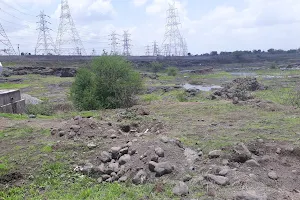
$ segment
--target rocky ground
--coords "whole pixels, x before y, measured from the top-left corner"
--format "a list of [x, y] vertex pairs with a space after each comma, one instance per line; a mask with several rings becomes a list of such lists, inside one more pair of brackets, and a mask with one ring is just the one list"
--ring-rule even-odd
[[[30, 116], [0, 115], [0, 199], [160, 199], [245, 200], [300, 200], [300, 150], [299, 146], [300, 114], [296, 107], [275, 102], [259, 97], [273, 87], [276, 82], [261, 82], [253, 77], [244, 79], [232, 79], [223, 85], [223, 89], [206, 93], [199, 91], [185, 91], [175, 85], [152, 85], [148, 87], [164, 87], [144, 95], [169, 94], [167, 102], [164, 98], [151, 102], [140, 102], [140, 105], [127, 109], [56, 114], [52, 116]], [[51, 92], [55, 95], [56, 91], [65, 98], [66, 84], [59, 90], [52, 89], [67, 81], [50, 80], [55, 87], [49, 89], [45, 88], [44, 94]], [[170, 96], [181, 94], [190, 98], [184, 102], [170, 99]], [[165, 81], [158, 77], [146, 79], [157, 84]], [[27, 99], [37, 102], [36, 98], [41, 96], [32, 94], [33, 97], [26, 95]], [[238, 98], [242, 90], [249, 98]], [[33, 89], [29, 87], [22, 90], [29, 92]], [[295, 84], [294, 80], [289, 80], [288, 84]], [[43, 84], [50, 85], [44, 80]], [[216, 98], [210, 99], [214, 94]]]

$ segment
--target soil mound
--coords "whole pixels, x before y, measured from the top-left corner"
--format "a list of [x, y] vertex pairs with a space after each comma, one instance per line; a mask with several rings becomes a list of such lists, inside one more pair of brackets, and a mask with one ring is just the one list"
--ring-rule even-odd
[[246, 101], [250, 99], [254, 99], [250, 92], [259, 90], [263, 90], [267, 88], [258, 82], [256, 78], [239, 78], [234, 80], [230, 83], [223, 85], [223, 88], [219, 90], [215, 91], [211, 97], [212, 99], [221, 98], [226, 99], [230, 99], [234, 101], [234, 103], [238, 103], [238, 101]]

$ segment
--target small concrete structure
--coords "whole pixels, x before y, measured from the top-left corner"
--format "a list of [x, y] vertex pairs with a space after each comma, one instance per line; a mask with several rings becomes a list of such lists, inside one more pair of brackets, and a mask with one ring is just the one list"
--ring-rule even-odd
[[21, 114], [25, 112], [25, 100], [21, 99], [21, 95], [20, 90], [0, 90], [0, 113], [8, 113], [17, 114]]

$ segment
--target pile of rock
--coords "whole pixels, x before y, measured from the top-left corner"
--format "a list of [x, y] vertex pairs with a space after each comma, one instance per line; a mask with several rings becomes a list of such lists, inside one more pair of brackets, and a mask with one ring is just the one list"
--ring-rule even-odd
[[154, 153], [155, 155], [151, 157], [151, 161], [139, 167], [131, 167], [135, 164], [133, 158], [137, 158], [142, 161], [151, 154], [148, 152], [139, 156], [136, 149], [132, 147], [133, 143], [129, 142], [122, 146], [112, 147], [109, 151], [105, 151], [101, 152], [98, 158], [99, 164], [94, 165], [90, 163], [85, 164], [80, 166], [80, 165], [75, 167], [75, 171], [80, 172], [91, 177], [97, 178], [98, 182], [117, 182], [125, 182], [130, 178], [134, 184], [144, 184], [150, 176], [152, 176], [149, 172], [155, 174], [155, 177], [160, 177], [173, 172], [175, 167], [169, 162], [159, 162], [160, 158], [164, 158], [165, 154], [163, 149], [159, 147], [155, 148]]
[[229, 99], [233, 100], [233, 103], [236, 104], [240, 101], [245, 101], [250, 99], [254, 99], [250, 92], [253, 91], [262, 90], [266, 89], [265, 87], [258, 82], [256, 78], [239, 78], [234, 80], [230, 83], [223, 85], [223, 88], [214, 92], [211, 97], [211, 99], [221, 98], [225, 99]]

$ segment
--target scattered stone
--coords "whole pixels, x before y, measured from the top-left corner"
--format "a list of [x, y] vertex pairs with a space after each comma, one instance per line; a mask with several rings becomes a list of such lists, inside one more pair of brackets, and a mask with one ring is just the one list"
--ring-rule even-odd
[[131, 158], [132, 157], [128, 154], [124, 154], [126, 155], [121, 156], [119, 160], [119, 164], [122, 165], [123, 165], [129, 162]]
[[76, 133], [72, 131], [72, 133], [71, 131], [68, 135], [68, 139], [73, 139], [76, 135]]
[[229, 183], [229, 179], [226, 177], [213, 175], [211, 174], [207, 174], [205, 177], [207, 180], [212, 181], [219, 185], [224, 186], [228, 185]]
[[105, 174], [101, 176], [103, 182], [104, 181], [105, 181], [110, 178], [110, 175]]
[[134, 143], [138, 141], [138, 139], [133, 139], [132, 142]]
[[259, 144], [260, 143], [264, 143], [264, 140], [262, 139], [258, 139]]
[[273, 180], [277, 180], [279, 178], [276, 172], [273, 171], [268, 173], [268, 177]]
[[106, 173], [109, 174], [114, 173], [112, 172], [118, 173], [120, 169], [119, 167], [119, 163], [111, 163], [113, 162], [109, 163], [108, 168]]
[[128, 142], [126, 145], [128, 147], [130, 147], [134, 144], [132, 142]]
[[151, 160], [152, 161], [158, 163], [159, 157], [156, 155], [152, 157]]
[[164, 150], [161, 148], [159, 147], [155, 149], [155, 153], [160, 157], [164, 157]]
[[98, 178], [97, 181], [98, 183], [102, 183], [103, 181], [102, 177]]
[[229, 164], [229, 160], [225, 159], [222, 160], [222, 165], [226, 166], [227, 165]]
[[297, 173], [297, 170], [292, 170], [292, 173], [295, 174]]
[[250, 167], [259, 167], [260, 165], [256, 160], [252, 159], [247, 161], [246, 160], [246, 165], [248, 165]]
[[184, 176], [186, 177], [183, 178], [183, 182], [190, 182], [188, 181], [192, 180], [192, 176], [188, 174]]
[[133, 183], [137, 185], [140, 184], [144, 184], [146, 182], [147, 178], [147, 174], [144, 170], [140, 170], [134, 177], [132, 180]]
[[240, 144], [236, 146], [235, 145], [234, 152], [231, 156], [231, 161], [241, 163], [245, 163], [246, 161], [251, 159], [252, 155], [248, 148], [246, 147], [244, 143], [240, 143]]
[[63, 137], [66, 133], [65, 131], [61, 131], [58, 133], [59, 137]]
[[86, 146], [90, 149], [93, 149], [97, 147], [97, 145], [93, 143], [90, 143]]
[[120, 150], [120, 155], [123, 155], [128, 154], [129, 149], [127, 148], [129, 147], [126, 147]]
[[82, 120], [82, 117], [80, 116], [75, 116], [73, 119], [76, 121], [78, 121]]
[[179, 181], [173, 189], [173, 194], [179, 196], [184, 196], [188, 194], [189, 193], [189, 189], [188, 187], [184, 182], [180, 181]]
[[77, 133], [77, 131], [78, 133], [81, 127], [78, 125], [73, 125], [69, 128], [72, 130]]
[[109, 153], [105, 151], [103, 151], [102, 153], [101, 151], [100, 160], [104, 163], [106, 163], [111, 161], [112, 159], [112, 155]]
[[169, 138], [165, 136], [163, 136], [160, 138], [161, 142], [166, 143], [170, 142], [169, 141]]
[[220, 150], [216, 150], [209, 152], [209, 153], [208, 157], [211, 159], [218, 158], [222, 155], [222, 151]]
[[201, 151], [199, 151], [198, 154], [199, 157], [202, 157], [203, 156], [203, 152]]
[[277, 148], [276, 152], [277, 154], [281, 154], [282, 149], [281, 148]]
[[237, 193], [235, 197], [233, 198], [236, 200], [266, 200], [266, 198], [264, 197], [258, 196], [255, 191], [245, 191]]
[[32, 119], [36, 118], [36, 115], [31, 114], [28, 116], [31, 120]]
[[149, 169], [151, 172], [155, 172], [155, 168], [157, 164], [156, 162], [152, 161], [150, 161], [148, 165]]
[[227, 166], [224, 167], [223, 166], [218, 174], [222, 176], [226, 176], [230, 171], [230, 168]]
[[129, 155], [134, 156], [132, 155], [136, 154], [137, 150], [136, 152], [136, 149], [132, 149], [129, 151]]
[[122, 176], [119, 180], [119, 182], [126, 182], [128, 178], [127, 176]]
[[117, 159], [119, 157], [119, 153], [121, 149], [121, 147], [112, 147], [111, 149], [112, 157], [113, 159]]
[[83, 166], [80, 170], [83, 174], [88, 175], [90, 175], [94, 166], [90, 163], [87, 163], [87, 164]]
[[116, 139], [117, 137], [117, 135], [115, 134], [113, 134], [109, 137], [112, 139]]
[[239, 101], [238, 97], [233, 97], [233, 104], [238, 104], [239, 102]]
[[56, 129], [51, 129], [51, 135], [53, 136], [57, 134], [58, 132], [58, 130]]
[[156, 176], [161, 176], [172, 173], [174, 169], [174, 167], [168, 162], [163, 162], [161, 163], [157, 163], [154, 169], [155, 173], [156, 171]]
[[185, 156], [188, 164], [191, 166], [193, 166], [196, 161], [199, 160], [199, 157], [197, 152], [189, 148], [185, 148], [184, 153]]

